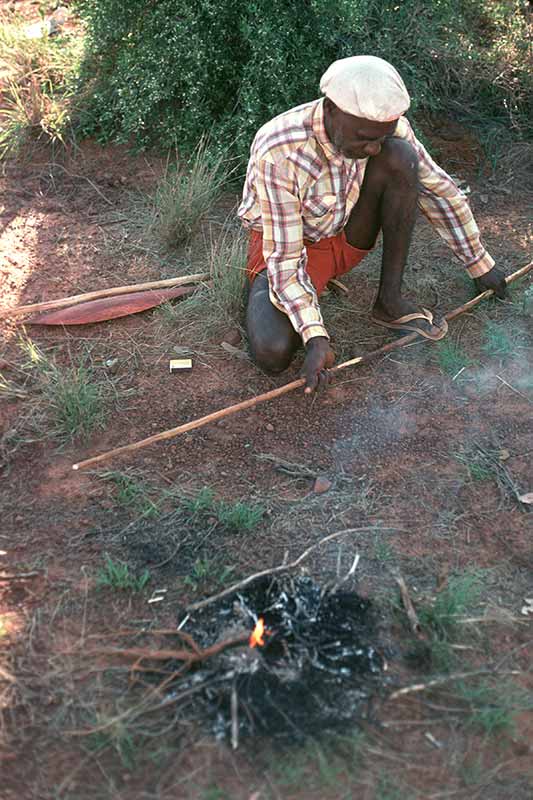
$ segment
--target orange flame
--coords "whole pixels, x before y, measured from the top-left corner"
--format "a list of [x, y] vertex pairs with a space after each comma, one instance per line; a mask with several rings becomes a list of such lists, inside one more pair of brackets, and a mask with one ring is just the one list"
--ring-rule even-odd
[[264, 646], [265, 642], [264, 639], [264, 635], [268, 635], [268, 631], [265, 630], [264, 622], [264, 618], [259, 618], [255, 627], [253, 631], [250, 636], [249, 643], [250, 647]]

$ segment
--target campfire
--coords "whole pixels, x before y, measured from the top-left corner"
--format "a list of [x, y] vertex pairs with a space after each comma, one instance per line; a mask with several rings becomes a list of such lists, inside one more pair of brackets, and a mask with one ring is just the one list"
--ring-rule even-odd
[[153, 649], [140, 647], [99, 651], [135, 660], [131, 672], [148, 674], [150, 681], [157, 681], [157, 695], [173, 705], [183, 700], [183, 712], [211, 730], [217, 738], [230, 740], [235, 749], [240, 740], [255, 736], [294, 741], [328, 730], [345, 728], [365, 715], [368, 702], [383, 679], [385, 664], [377, 639], [376, 620], [370, 601], [353, 592], [335, 587], [324, 589], [308, 576], [265, 577], [186, 618], [179, 630], [152, 631], [151, 635], [173, 636], [186, 646], [180, 649], [167, 648]]

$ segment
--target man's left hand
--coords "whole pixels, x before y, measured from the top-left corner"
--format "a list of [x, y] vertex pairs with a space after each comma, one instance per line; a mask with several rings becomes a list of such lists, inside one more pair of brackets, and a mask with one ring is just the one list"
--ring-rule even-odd
[[474, 281], [480, 293], [486, 290], [492, 289], [494, 291], [494, 295], [500, 299], [505, 299], [507, 295], [505, 276], [503, 272], [495, 267], [493, 267], [490, 271], [478, 278], [474, 279]]

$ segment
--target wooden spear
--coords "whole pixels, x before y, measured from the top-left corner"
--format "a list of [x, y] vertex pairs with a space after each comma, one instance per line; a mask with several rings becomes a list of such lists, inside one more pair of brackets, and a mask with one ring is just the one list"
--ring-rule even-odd
[[[118, 447], [112, 450], [74, 464], [71, 469], [76, 470], [88, 467], [121, 454], [134, 451], [159, 441], [169, 439], [230, 415], [281, 396], [305, 385], [305, 378], [300, 378], [270, 391], [217, 411], [174, 428], [158, 433], [136, 442]], [[386, 354], [393, 350], [403, 347], [419, 338], [419, 333], [413, 332], [387, 344], [380, 348], [365, 355], [354, 358], [331, 368], [329, 373], [335, 373], [348, 367], [369, 363], [378, 357]], [[444, 316], [448, 321], [471, 309], [485, 299], [493, 294], [493, 290], [486, 290], [468, 302], [449, 312]], [[525, 266], [514, 273], [506, 277], [506, 283], [509, 284], [533, 270], [533, 260]]]
[[209, 273], [204, 272], [162, 280], [103, 289], [54, 300], [15, 307], [16, 308], [0, 308], [0, 318], [6, 318], [36, 311], [43, 312], [48, 310], [66, 307], [105, 297], [110, 297], [135, 292], [196, 283], [209, 279]]

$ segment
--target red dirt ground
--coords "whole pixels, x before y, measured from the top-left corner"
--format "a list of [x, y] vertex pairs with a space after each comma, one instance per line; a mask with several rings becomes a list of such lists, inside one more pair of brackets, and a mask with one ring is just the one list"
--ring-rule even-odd
[[[457, 380], [441, 371], [432, 344], [417, 344], [363, 369], [342, 372], [327, 393], [308, 402], [299, 392], [184, 436], [102, 465], [102, 469], [129, 471], [158, 487], [194, 492], [207, 485], [223, 500], [263, 504], [268, 513], [258, 532], [208, 539], [208, 549], [158, 572], [154, 565], [165, 557], [154, 520], [130, 539], [123, 532], [135, 517], [100, 471], [72, 472], [72, 463], [236, 402], [297, 377], [300, 358], [287, 374], [273, 380], [219, 346], [228, 337], [245, 349], [234, 327], [198, 344], [186, 325], [169, 325], [154, 312], [79, 329], [27, 328], [27, 333], [61, 365], [74, 364], [87, 345], [101, 375], [105, 358], [118, 357], [119, 403], [103, 431], [94, 433], [87, 445], [69, 444], [59, 451], [51, 440], [22, 443], [5, 464], [1, 485], [0, 574], [1, 617], [0, 644], [5, 649], [5, 674], [6, 750], [1, 757], [6, 776], [3, 797], [253, 798], [357, 798], [381, 800], [403, 796], [424, 799], [443, 797], [525, 800], [533, 796], [530, 713], [521, 712], [505, 746], [449, 721], [456, 701], [443, 695], [378, 704], [376, 723], [367, 723], [367, 756], [354, 789], [346, 779], [346, 764], [327, 780], [310, 757], [296, 778], [275, 770], [277, 761], [245, 751], [235, 754], [207, 737], [193, 747], [180, 748], [169, 733], [170, 754], [155, 771], [144, 763], [127, 769], [112, 748], [98, 758], [70, 732], [89, 707], [88, 676], [67, 668], [79, 643], [145, 618], [161, 627], [175, 624], [178, 610], [195, 592], [181, 580], [198, 554], [218, 557], [244, 575], [281, 562], [287, 549], [292, 558], [330, 531], [372, 525], [393, 530], [380, 538], [361, 535], [351, 542], [363, 555], [357, 584], [361, 592], [382, 599], [394, 592], [393, 566], [401, 568], [415, 597], [433, 594], [446, 574], [474, 567], [484, 569], [484, 602], [493, 613], [520, 619], [514, 626], [490, 624], [490, 664], [508, 652], [514, 670], [530, 670], [531, 623], [519, 614], [524, 597], [533, 595], [531, 544], [533, 517], [492, 475], [475, 481], [465, 465], [477, 445], [504, 453], [502, 461], [521, 493], [533, 491], [532, 354], [531, 319], [521, 312], [521, 292], [532, 282], [529, 277], [506, 303], [494, 304], [455, 322], [451, 336], [474, 360]], [[30, 164], [7, 164], [2, 180], [0, 305], [10, 307], [102, 287], [167, 277], [183, 260], [203, 269], [203, 237], [169, 263], [127, 241], [127, 230], [111, 213], [129, 214], [129, 191], [151, 188], [161, 168], [160, 162], [87, 142], [76, 156], [51, 166], [45, 153], [35, 153]], [[532, 257], [531, 197], [498, 193], [496, 184], [475, 179], [479, 147], [467, 138], [435, 140], [446, 166], [471, 184], [473, 208], [490, 250], [509, 273]], [[377, 347], [389, 338], [366, 319], [376, 285], [378, 253], [359, 272], [348, 277], [349, 298], [324, 302], [336, 346], [342, 359]], [[471, 295], [446, 250], [422, 220], [413, 244], [408, 281], [409, 292], [445, 310], [457, 306]], [[105, 552], [154, 571], [155, 583], [173, 582], [168, 601], [148, 607], [146, 595], [127, 597], [95, 590], [95, 578]], [[263, 454], [301, 465], [332, 480], [332, 490], [320, 496], [312, 494], [312, 481], [281, 474]], [[2, 327], [2, 373], [16, 382], [21, 362], [15, 318]], [[411, 684], [420, 678], [401, 661], [402, 624], [383, 622], [392, 650], [391, 671], [400, 683]], [[482, 350], [487, 321], [522, 337], [513, 353], [503, 356]], [[195, 368], [185, 376], [168, 375], [167, 364], [176, 346], [192, 348]], [[0, 405], [0, 426], [4, 433], [17, 425], [27, 401], [15, 400]], [[308, 564], [312, 573], [325, 578], [334, 568], [337, 550], [332, 547]], [[1, 572], [37, 572], [32, 579], [2, 582]], [[474, 640], [473, 664], [484, 664], [485, 639]], [[519, 679], [531, 693], [530, 673]], [[231, 207], [231, 196], [218, 214]]]

